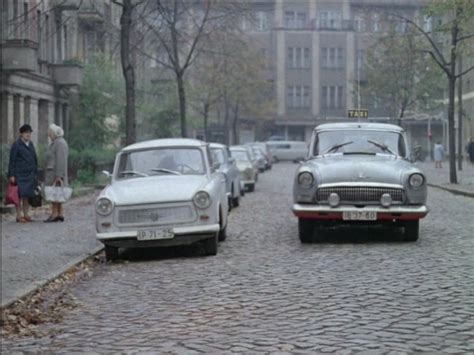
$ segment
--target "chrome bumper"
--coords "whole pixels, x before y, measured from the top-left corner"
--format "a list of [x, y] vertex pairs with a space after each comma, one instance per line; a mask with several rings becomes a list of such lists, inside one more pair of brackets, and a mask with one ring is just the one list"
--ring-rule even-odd
[[[211, 224], [213, 225], [194, 226], [180, 227], [176, 227], [172, 228], [174, 236], [187, 235], [200, 235], [211, 234], [219, 232], [220, 228], [219, 224]], [[113, 232], [101, 233], [97, 233], [96, 238], [101, 241], [111, 240], [124, 239], [137, 238], [138, 230], [132, 230], [128, 231]], [[148, 228], [153, 230], [153, 227]], [[156, 227], [157, 230], [161, 227]]]
[[429, 213], [429, 209], [426, 205], [418, 206], [392, 206], [387, 208], [380, 206], [368, 206], [359, 208], [354, 206], [349, 206], [343, 205], [335, 207], [331, 207], [327, 205], [294, 204], [292, 208], [293, 213], [298, 217], [320, 219], [342, 219], [343, 212], [350, 212], [354, 211], [363, 212], [376, 212], [379, 219], [417, 219], [425, 217]]

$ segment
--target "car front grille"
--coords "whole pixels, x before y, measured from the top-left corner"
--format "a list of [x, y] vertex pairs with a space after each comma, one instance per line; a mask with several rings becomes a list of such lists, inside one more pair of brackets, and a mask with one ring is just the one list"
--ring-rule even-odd
[[122, 225], [156, 225], [176, 223], [184, 223], [194, 221], [195, 217], [194, 212], [191, 206], [182, 205], [184, 206], [168, 206], [158, 207], [136, 208], [126, 208], [118, 211], [118, 223]]
[[326, 187], [317, 189], [316, 194], [316, 200], [323, 203], [328, 201], [329, 195], [332, 193], [336, 193], [339, 195], [341, 203], [380, 203], [381, 195], [388, 193], [392, 198], [393, 203], [403, 203], [404, 199], [404, 190], [400, 188], [383, 187], [347, 186], [339, 186], [337, 187]]

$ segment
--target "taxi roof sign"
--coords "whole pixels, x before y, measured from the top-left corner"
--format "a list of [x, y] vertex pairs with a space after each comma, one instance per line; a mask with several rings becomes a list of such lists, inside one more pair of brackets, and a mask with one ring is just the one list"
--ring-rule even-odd
[[348, 118], [369, 118], [368, 109], [351, 109], [353, 110], [348, 110]]

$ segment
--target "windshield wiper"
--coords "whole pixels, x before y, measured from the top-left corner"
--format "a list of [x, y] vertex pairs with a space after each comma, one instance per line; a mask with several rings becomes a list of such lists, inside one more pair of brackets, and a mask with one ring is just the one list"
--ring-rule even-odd
[[325, 152], [322, 154], [326, 154], [339, 149], [342, 147], [353, 143], [353, 141], [349, 141], [351, 142], [347, 142], [334, 145]]
[[183, 175], [179, 172], [167, 169], [159, 168], [153, 168], [149, 170], [152, 170], [150, 171], [156, 172], [160, 172], [176, 175]]
[[122, 175], [135, 175], [143, 177], [147, 177], [150, 175], [147, 175], [147, 174], [135, 171], [123, 171], [119, 173]]
[[395, 156], [399, 156], [394, 152], [386, 145], [382, 143], [376, 141], [370, 140], [368, 140], [368, 142], [380, 148], [382, 151], [387, 152]]

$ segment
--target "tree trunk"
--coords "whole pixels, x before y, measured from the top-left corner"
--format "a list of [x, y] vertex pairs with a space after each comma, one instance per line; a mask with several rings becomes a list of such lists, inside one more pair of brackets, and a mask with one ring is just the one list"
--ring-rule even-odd
[[187, 134], [186, 113], [186, 99], [183, 75], [181, 73], [177, 73], [177, 84], [179, 103], [180, 118], [181, 132], [181, 137], [183, 138], [187, 138]]
[[123, 0], [122, 12], [120, 21], [121, 27], [121, 34], [120, 38], [121, 42], [121, 57], [122, 69], [125, 81], [126, 89], [126, 107], [125, 114], [126, 136], [126, 143], [127, 145], [135, 143], [136, 139], [135, 107], [135, 70], [131, 58], [130, 41], [132, 22], [132, 10], [133, 12], [132, 0]]
[[223, 126], [224, 132], [224, 144], [229, 145], [229, 110], [230, 112], [229, 103], [227, 98], [227, 94], [225, 94], [224, 103], [224, 122]]
[[[458, 168], [461, 172], [463, 169], [463, 155], [464, 151], [463, 142], [463, 102], [462, 97], [463, 93], [462, 82], [462, 77], [459, 77], [458, 81]], [[460, 74], [463, 69], [462, 63], [462, 59], [463, 58], [459, 57], [459, 68], [458, 70]]]
[[204, 105], [203, 117], [204, 121], [203, 123], [204, 127], [204, 141], [206, 141], [207, 142], [209, 138], [208, 135], [208, 124], [209, 106], [210, 106], [208, 102], [207, 101]]
[[233, 140], [232, 144], [234, 145], [238, 145], [239, 144], [238, 129], [239, 109], [239, 105], [238, 101], [235, 105], [234, 110], [234, 115], [232, 123], [232, 134]]
[[450, 183], [457, 184], [456, 159], [455, 119], [455, 84], [456, 78], [452, 74], [449, 78], [449, 88], [448, 95], [449, 99], [448, 110], [448, 124], [449, 146], [449, 156], [450, 178]]

